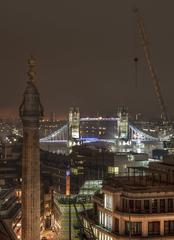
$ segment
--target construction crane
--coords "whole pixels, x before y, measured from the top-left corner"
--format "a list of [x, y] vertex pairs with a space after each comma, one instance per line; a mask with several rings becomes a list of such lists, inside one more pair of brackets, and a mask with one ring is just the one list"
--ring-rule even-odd
[[153, 82], [154, 87], [157, 99], [161, 109], [161, 116], [163, 121], [167, 123], [168, 119], [167, 113], [162, 94], [159, 80], [156, 73], [155, 68], [152, 62], [152, 59], [149, 44], [148, 38], [146, 33], [143, 19], [140, 14], [138, 9], [136, 8], [133, 10], [136, 16], [138, 28], [142, 44], [144, 51], [145, 58], [150, 74], [151, 78]]

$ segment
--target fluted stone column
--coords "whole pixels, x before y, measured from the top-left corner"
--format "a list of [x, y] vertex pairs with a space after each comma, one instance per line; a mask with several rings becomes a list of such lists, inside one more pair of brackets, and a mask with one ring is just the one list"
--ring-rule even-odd
[[40, 100], [39, 94], [34, 81], [35, 73], [34, 69], [35, 63], [34, 59], [32, 57], [29, 61], [29, 73], [28, 71], [29, 80], [23, 96], [23, 101], [20, 107], [20, 116], [22, 121], [23, 127], [23, 145], [22, 168], [22, 240], [40, 240], [40, 159], [39, 136], [39, 121], [43, 114], [43, 110], [41, 105]]

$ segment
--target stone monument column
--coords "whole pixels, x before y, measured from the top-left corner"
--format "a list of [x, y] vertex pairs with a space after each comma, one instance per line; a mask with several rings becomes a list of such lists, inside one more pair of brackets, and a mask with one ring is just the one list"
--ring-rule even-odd
[[28, 61], [29, 69], [28, 74], [29, 80], [27, 81], [27, 85], [23, 95], [23, 99], [22, 103], [20, 107], [20, 116], [22, 121], [23, 127], [23, 145], [22, 168], [22, 240], [40, 240], [40, 158], [39, 135], [39, 124], [40, 120], [43, 115], [43, 109], [40, 100], [39, 93], [36, 86], [35, 79], [35, 61], [32, 56]]

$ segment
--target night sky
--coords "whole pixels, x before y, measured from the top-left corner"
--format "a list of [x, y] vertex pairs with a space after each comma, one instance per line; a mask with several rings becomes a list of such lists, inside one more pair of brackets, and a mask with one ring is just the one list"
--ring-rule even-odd
[[[70, 106], [79, 106], [83, 116], [100, 113], [113, 115], [118, 105], [127, 105], [132, 115], [141, 111], [145, 117], [154, 118], [160, 116], [160, 109], [155, 96], [152, 82], [145, 62], [142, 48], [139, 39], [135, 17], [132, 11], [133, 6], [137, 6], [144, 18], [147, 31], [149, 35], [153, 61], [157, 70], [169, 116], [174, 117], [173, 105], [174, 95], [174, 15], [174, 0], [168, 0], [85, 0], [27, 0], [7, 0], [1, 1], [0, 12], [0, 75], [1, 79], [0, 98], [0, 117], [18, 116], [18, 109], [27, 80], [27, 59], [30, 54], [35, 55], [37, 59], [37, 82], [46, 114], [55, 111], [59, 117], [65, 117]], [[139, 57], [138, 70], [138, 87], [135, 83], [135, 68], [133, 58]]]

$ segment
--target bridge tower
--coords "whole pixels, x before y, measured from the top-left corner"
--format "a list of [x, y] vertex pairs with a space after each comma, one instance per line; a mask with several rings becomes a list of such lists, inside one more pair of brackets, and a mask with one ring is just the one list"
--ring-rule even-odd
[[128, 113], [128, 109], [123, 106], [118, 108], [117, 117], [118, 117], [117, 124], [117, 131], [118, 139], [121, 140], [128, 141], [129, 137], [129, 128]]
[[69, 116], [68, 133], [68, 146], [71, 147], [75, 145], [76, 145], [79, 140], [80, 136], [80, 113], [79, 108], [75, 107], [71, 108], [70, 107]]

